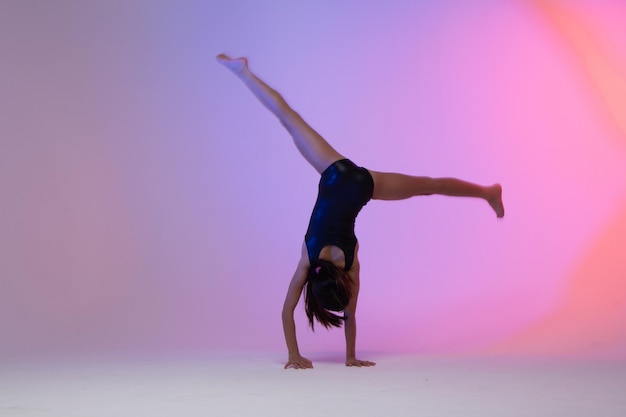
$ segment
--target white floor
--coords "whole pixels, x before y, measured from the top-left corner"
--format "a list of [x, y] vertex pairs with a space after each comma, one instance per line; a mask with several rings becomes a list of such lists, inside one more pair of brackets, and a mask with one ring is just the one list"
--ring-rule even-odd
[[139, 360], [97, 361], [68, 364], [6, 364], [0, 367], [0, 416], [61, 416], [65, 417], [132, 416], [344, 416], [463, 416], [526, 417], [626, 416], [626, 362], [588, 362], [529, 360], [430, 358], [415, 356], [368, 355], [379, 363], [373, 368], [346, 368], [337, 355], [310, 354], [316, 369], [303, 371], [283, 370], [281, 354], [247, 354], [213, 355], [194, 360]]

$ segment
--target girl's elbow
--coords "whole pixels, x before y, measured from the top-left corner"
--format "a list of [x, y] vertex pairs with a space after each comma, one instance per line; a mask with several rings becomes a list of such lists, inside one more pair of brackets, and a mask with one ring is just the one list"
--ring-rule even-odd
[[351, 320], [355, 320], [355, 312], [353, 311], [345, 310], [344, 313], [344, 320], [346, 321]]

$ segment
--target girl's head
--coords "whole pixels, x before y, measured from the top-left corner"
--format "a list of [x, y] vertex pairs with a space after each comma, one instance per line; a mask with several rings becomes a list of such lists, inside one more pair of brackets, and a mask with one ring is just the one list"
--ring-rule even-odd
[[338, 267], [331, 262], [323, 260], [316, 260], [311, 263], [308, 274], [305, 289], [305, 309], [311, 328], [314, 329], [314, 318], [327, 329], [332, 326], [341, 327], [344, 318], [331, 312], [336, 312], [343, 311], [347, 305], [351, 296], [352, 282], [347, 272]]

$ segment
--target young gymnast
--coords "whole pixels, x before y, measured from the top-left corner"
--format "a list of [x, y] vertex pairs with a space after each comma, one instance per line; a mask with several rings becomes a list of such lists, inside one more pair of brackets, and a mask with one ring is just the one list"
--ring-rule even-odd
[[[453, 178], [435, 178], [378, 172], [359, 167], [335, 150], [288, 105], [282, 96], [251, 72], [246, 58], [233, 59], [221, 53], [217, 59], [243, 82], [263, 105], [276, 116], [289, 133], [301, 155], [321, 174], [318, 196], [302, 246], [301, 257], [288, 288], [282, 311], [283, 330], [288, 350], [288, 360], [284, 368], [304, 369], [313, 368], [312, 362], [300, 354], [297, 340], [293, 313], [303, 292], [307, 317], [313, 329], [315, 319], [326, 328], [345, 326], [346, 354], [345, 366], [374, 366], [374, 362], [357, 359], [356, 354], [356, 310], [360, 282], [359, 277], [358, 242], [354, 232], [355, 219], [360, 210], [370, 199], [387, 200], [399, 200], [421, 195], [440, 195], [481, 198], [489, 204], [499, 218], [504, 216], [501, 185], [482, 186]], [[334, 313], [343, 311], [343, 316]]]

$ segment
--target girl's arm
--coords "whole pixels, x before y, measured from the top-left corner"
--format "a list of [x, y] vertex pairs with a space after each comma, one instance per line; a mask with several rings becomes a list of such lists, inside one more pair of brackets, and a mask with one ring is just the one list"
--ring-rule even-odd
[[293, 315], [300, 298], [303, 288], [305, 284], [309, 266], [308, 257], [305, 246], [303, 244], [303, 254], [290, 283], [284, 303], [282, 311], [282, 320], [285, 339], [288, 348], [289, 358], [284, 369], [291, 367], [295, 369], [301, 369], [312, 368], [313, 366], [311, 361], [301, 356], [299, 350], [297, 341], [295, 324]]
[[359, 367], [364, 366], [374, 366], [375, 362], [360, 360], [356, 358], [356, 335], [357, 331], [356, 318], [356, 309], [360, 284], [360, 279], [359, 275], [360, 271], [360, 266], [356, 255], [353, 266], [349, 273], [353, 285], [351, 298], [348, 305], [344, 311], [345, 319], [346, 359], [345, 366], [355, 366]]

